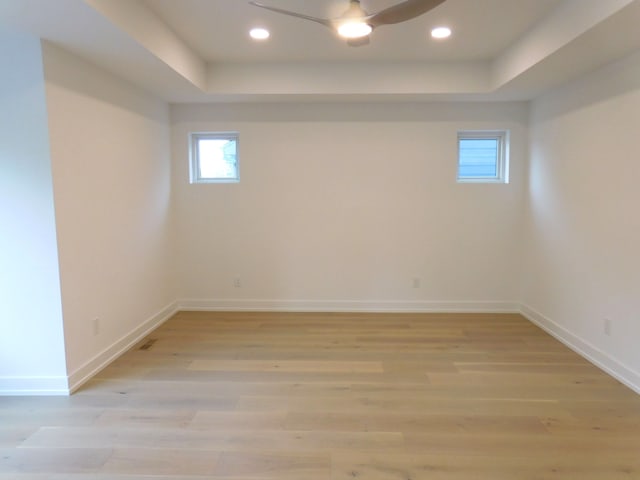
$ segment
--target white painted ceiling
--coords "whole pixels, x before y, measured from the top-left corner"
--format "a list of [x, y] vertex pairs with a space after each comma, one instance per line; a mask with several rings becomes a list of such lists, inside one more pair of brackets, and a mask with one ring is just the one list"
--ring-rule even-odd
[[[327, 28], [321, 25], [263, 10], [248, 4], [246, 0], [217, 1], [205, 0], [144, 0], [145, 4], [158, 15], [189, 45], [208, 62], [242, 62], [337, 61], [351, 62], [364, 61], [471, 61], [493, 58], [549, 13], [559, 4], [561, 0], [449, 0], [428, 13], [410, 21], [400, 24], [380, 27], [373, 33], [371, 44], [361, 47], [350, 47]], [[260, 0], [265, 4], [326, 18], [339, 16], [348, 4], [348, 0]], [[456, 33], [448, 41], [434, 41], [429, 37], [430, 28], [440, 25], [450, 25]], [[267, 27], [272, 33], [270, 40], [264, 43], [252, 41], [247, 34], [250, 27], [259, 25]], [[375, 12], [393, 5], [402, 0], [362, 0], [362, 5], [368, 12]]]
[[[58, 45], [172, 102], [257, 101], [388, 101], [418, 101], [448, 99], [485, 100], [525, 100], [535, 97], [546, 89], [640, 49], [640, 0], [448, 0], [428, 13], [405, 23], [380, 27], [373, 32], [369, 46], [350, 47], [322, 25], [260, 9], [243, 0], [0, 0], [0, 23], [26, 31]], [[320, 17], [338, 17], [348, 4], [348, 0], [262, 0], [262, 3]], [[431, 27], [445, 24], [453, 29], [452, 38], [439, 42], [429, 37]], [[263, 43], [250, 40], [248, 30], [255, 25], [269, 28], [272, 37]], [[363, 7], [370, 12], [387, 8], [401, 0], [362, 0]]]

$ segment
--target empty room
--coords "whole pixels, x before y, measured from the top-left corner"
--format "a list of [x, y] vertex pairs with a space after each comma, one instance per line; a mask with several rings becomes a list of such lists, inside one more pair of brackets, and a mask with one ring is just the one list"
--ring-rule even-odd
[[640, 125], [640, 0], [111, 0], [0, 0], [0, 479], [23, 480], [387, 480], [640, 479], [640, 206], [638, 136]]

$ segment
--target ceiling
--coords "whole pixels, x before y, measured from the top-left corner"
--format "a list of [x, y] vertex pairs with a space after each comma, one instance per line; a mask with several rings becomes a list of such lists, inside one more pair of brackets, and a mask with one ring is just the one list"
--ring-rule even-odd
[[[561, 0], [449, 0], [426, 14], [400, 25], [379, 27], [373, 34], [370, 45], [357, 48], [349, 47], [335, 34], [321, 25], [263, 10], [248, 4], [247, 0], [218, 1], [188, 0], [144, 0], [145, 5], [158, 15], [195, 51], [208, 62], [307, 62], [328, 61], [332, 62], [383, 61], [389, 62], [406, 61], [474, 61], [492, 59], [558, 5]], [[296, 0], [261, 0], [262, 3], [321, 17], [338, 17], [348, 4], [348, 0], [316, 0], [312, 2]], [[449, 25], [455, 29], [455, 35], [446, 41], [432, 41], [429, 36], [430, 29], [438, 25]], [[246, 35], [250, 28], [258, 25], [267, 27], [273, 34], [268, 42], [254, 42]], [[380, 11], [402, 0], [362, 0], [362, 6], [369, 12]]]
[[[66, 49], [172, 102], [285, 101], [420, 101], [446, 99], [485, 100], [528, 100], [548, 89], [639, 49], [640, 0], [448, 0], [428, 13], [404, 23], [379, 27], [373, 32], [369, 46], [351, 47], [322, 25], [260, 9], [243, 0], [0, 0], [0, 23], [29, 32]], [[349, 0], [260, 0], [266, 4], [319, 17], [336, 17], [346, 8]], [[362, 6], [369, 12], [385, 9], [401, 0], [362, 0]], [[252, 26], [268, 27], [272, 36], [265, 42], [256, 42], [247, 35]], [[454, 32], [448, 40], [433, 40], [429, 34], [431, 27], [448, 25]]]

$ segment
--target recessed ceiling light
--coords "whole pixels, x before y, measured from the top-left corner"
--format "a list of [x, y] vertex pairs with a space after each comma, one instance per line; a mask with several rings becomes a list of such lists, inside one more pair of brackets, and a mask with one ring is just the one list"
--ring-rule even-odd
[[252, 28], [249, 33], [252, 38], [256, 40], [263, 40], [268, 39], [270, 35], [269, 31], [263, 28]]
[[450, 28], [446, 27], [437, 27], [431, 30], [431, 36], [436, 39], [444, 39], [450, 37], [452, 32]]

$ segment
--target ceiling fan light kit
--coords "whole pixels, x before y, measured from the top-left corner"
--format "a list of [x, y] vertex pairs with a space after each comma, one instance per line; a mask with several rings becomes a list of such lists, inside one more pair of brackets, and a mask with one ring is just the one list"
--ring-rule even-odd
[[361, 7], [360, 0], [350, 0], [349, 6], [341, 17], [331, 19], [315, 17], [300, 13], [265, 5], [254, 1], [249, 1], [251, 5], [281, 14], [299, 18], [321, 24], [335, 31], [342, 37], [347, 39], [347, 43], [351, 46], [359, 46], [369, 43], [369, 36], [374, 29], [379, 26], [400, 23], [417, 17], [433, 9], [446, 0], [407, 0], [375, 13], [370, 14]]
[[373, 28], [368, 24], [364, 22], [360, 21], [347, 21], [340, 24], [337, 28], [338, 34], [344, 38], [351, 39], [355, 38], [359, 38], [367, 36], [372, 32]]

